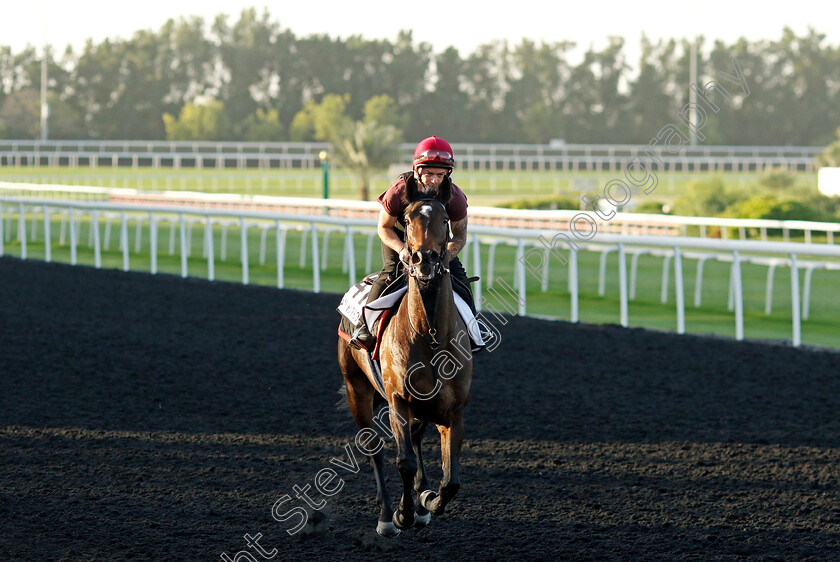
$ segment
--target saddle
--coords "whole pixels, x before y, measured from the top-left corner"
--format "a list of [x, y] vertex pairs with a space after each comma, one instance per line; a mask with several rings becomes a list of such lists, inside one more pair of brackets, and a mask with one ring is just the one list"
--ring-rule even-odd
[[[339, 336], [349, 343], [355, 330], [364, 322], [372, 333], [371, 327], [376, 327], [376, 343], [374, 349], [369, 351], [371, 358], [378, 361], [381, 337], [391, 317], [398, 308], [403, 296], [407, 291], [407, 277], [404, 272], [390, 280], [380, 297], [367, 304], [367, 299], [373, 284], [379, 273], [371, 273], [347, 291], [337, 309], [341, 316], [338, 332]], [[467, 325], [473, 352], [481, 351], [486, 345], [482, 336], [481, 326], [471, 309], [472, 295], [470, 288], [459, 280], [451, 277], [456, 307]], [[473, 277], [467, 281], [478, 279]]]

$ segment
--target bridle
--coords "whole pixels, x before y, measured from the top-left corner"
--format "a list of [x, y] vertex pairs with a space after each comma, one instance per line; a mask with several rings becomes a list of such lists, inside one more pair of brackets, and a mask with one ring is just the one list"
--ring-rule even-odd
[[[415, 251], [410, 254], [408, 260], [402, 262], [405, 267], [407, 274], [419, 281], [428, 282], [432, 280], [436, 277], [445, 273], [449, 274], [449, 268], [443, 264], [446, 253], [446, 249], [451, 239], [449, 229], [449, 219], [447, 215], [444, 220], [445, 238], [440, 252], [433, 250]], [[425, 262], [431, 264], [432, 268], [432, 273], [428, 276], [424, 276], [420, 271], [420, 267]], [[439, 204], [441, 203], [435, 199], [427, 198], [417, 200], [420, 201], [433, 201]], [[406, 227], [410, 221], [406, 218]], [[406, 228], [406, 237], [408, 229]]]
[[[407, 262], [403, 261], [407, 275], [420, 282], [428, 283], [443, 275], [450, 273], [450, 269], [444, 265], [444, 261], [448, 244], [451, 239], [449, 229], [449, 218], [445, 215], [444, 224], [446, 234], [440, 252], [433, 250], [418, 250], [411, 253]], [[413, 330], [434, 350], [441, 344], [437, 337], [437, 331], [435, 327], [436, 308], [432, 308], [431, 313], [426, 308], [425, 301], [421, 298], [421, 303], [429, 328], [428, 341], [424, 336], [415, 326], [409, 313], [409, 322]], [[430, 275], [423, 275], [419, 269], [425, 263], [432, 265], [432, 271]], [[417, 201], [433, 201], [440, 204], [436, 199], [424, 198]], [[408, 227], [406, 229], [406, 239], [408, 236]], [[406, 218], [406, 227], [410, 221]]]

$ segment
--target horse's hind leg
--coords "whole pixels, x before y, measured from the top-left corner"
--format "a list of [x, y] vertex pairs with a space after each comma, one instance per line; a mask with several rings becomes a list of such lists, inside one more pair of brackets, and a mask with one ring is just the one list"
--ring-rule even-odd
[[[415, 419], [411, 423], [411, 433], [413, 449], [417, 458], [417, 463], [418, 469], [414, 481], [414, 490], [418, 499], [421, 497], [422, 493], [431, 488], [425, 469], [422, 453], [422, 442], [427, 426], [427, 422]], [[415, 527], [423, 527], [427, 525], [431, 518], [430, 512], [418, 501], [415, 506]]]
[[459, 413], [450, 427], [437, 426], [441, 436], [441, 451], [443, 467], [443, 477], [440, 484], [439, 493], [436, 494], [430, 490], [422, 494], [420, 500], [424, 507], [436, 516], [443, 515], [446, 506], [456, 494], [460, 488], [459, 467], [459, 459], [463, 438], [463, 414]]
[[[352, 415], [360, 428], [376, 431], [373, 419], [373, 412], [375, 392], [364, 373], [354, 361], [351, 351], [345, 345], [343, 349], [340, 341], [339, 348], [339, 363], [344, 376], [348, 402]], [[383, 446], [378, 446], [374, 454], [368, 456], [374, 475], [377, 490], [376, 499], [379, 510], [377, 533], [383, 536], [390, 537], [400, 534], [400, 530], [395, 527], [392, 521], [393, 508], [391, 498], [386, 485], [384, 473], [384, 457]]]

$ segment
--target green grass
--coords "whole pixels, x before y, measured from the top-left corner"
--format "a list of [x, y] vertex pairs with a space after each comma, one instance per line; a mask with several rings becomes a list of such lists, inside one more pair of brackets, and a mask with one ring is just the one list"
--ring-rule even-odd
[[[769, 316], [764, 315], [764, 296], [767, 267], [743, 264], [745, 300], [745, 337], [755, 339], [791, 340], [790, 269], [776, 269], [773, 310]], [[686, 326], [688, 333], [711, 333], [735, 337], [734, 313], [727, 311], [729, 264], [709, 261], [705, 264], [703, 300], [700, 309], [693, 307], [696, 260], [684, 259]], [[629, 325], [671, 331], [677, 330], [673, 271], [670, 276], [669, 299], [665, 306], [660, 303], [662, 258], [643, 256], [639, 261], [636, 299], [629, 303]], [[598, 296], [599, 253], [581, 252], [579, 256], [580, 322], [619, 324], [619, 298], [616, 254], [609, 255], [605, 297]], [[836, 287], [840, 285], [840, 271], [816, 271], [813, 277], [810, 318], [802, 323], [802, 343], [840, 348], [840, 300], [835, 298]], [[528, 314], [564, 319], [570, 318], [570, 299], [567, 287], [567, 267], [554, 258], [550, 267], [548, 292], [542, 294], [538, 279], [529, 275], [526, 280]], [[251, 229], [248, 236], [249, 283], [276, 286], [277, 276], [274, 231], [268, 231], [266, 265], [259, 265], [259, 230]], [[214, 233], [215, 279], [242, 282], [239, 228], [229, 228], [226, 261], [220, 260], [221, 228], [216, 227]], [[287, 240], [285, 267], [285, 287], [311, 290], [313, 283], [310, 253], [305, 268], [300, 267], [300, 233], [290, 230]], [[352, 282], [341, 269], [343, 236], [330, 237], [328, 266], [321, 276], [321, 292], [337, 293], [335, 303]], [[169, 255], [169, 227], [160, 226], [158, 245], [158, 273], [180, 275], [179, 241], [174, 256]], [[150, 271], [149, 229], [144, 227], [141, 251], [135, 254], [135, 230], [133, 222], [129, 228], [130, 270]], [[202, 257], [203, 225], [197, 225], [193, 232], [188, 275], [207, 278], [207, 261]], [[514, 247], [501, 246], [497, 249], [494, 279], [503, 278], [512, 286], [515, 258]], [[122, 268], [122, 256], [118, 249], [118, 227], [112, 226], [110, 250], [102, 252], [102, 268]], [[70, 263], [69, 245], [59, 246], [60, 221], [55, 218], [51, 221], [52, 261]], [[82, 219], [78, 250], [78, 264], [94, 265], [94, 252], [87, 246], [91, 223]], [[4, 253], [8, 256], [20, 256], [22, 246], [16, 239], [16, 216], [5, 233]], [[354, 242], [356, 257], [356, 280], [364, 276], [366, 237], [356, 236]], [[39, 224], [38, 239], [27, 243], [27, 259], [44, 259], [43, 225]], [[488, 247], [482, 246], [482, 275], [486, 283]], [[378, 242], [374, 247], [372, 269], [377, 270], [381, 264]], [[472, 255], [468, 253], [461, 258], [472, 276]], [[800, 285], [803, 286], [804, 272], [800, 272]], [[104, 223], [100, 223], [100, 233], [104, 233]]]
[[[148, 168], [89, 168], [7, 167], [0, 169], [0, 181], [13, 181], [126, 188], [161, 191], [170, 190], [320, 198], [323, 194], [321, 170], [196, 169]], [[491, 206], [521, 198], [543, 197], [556, 194], [578, 199], [581, 193], [599, 192], [608, 181], [623, 178], [623, 172], [526, 172], [500, 171], [492, 172], [456, 170], [453, 179], [467, 193], [471, 205]], [[727, 173], [691, 172], [660, 173], [658, 188], [649, 195], [634, 195], [635, 201], [652, 200], [670, 203], [684, 190], [687, 183], [715, 175], [721, 177], [727, 185], [742, 186], [757, 184], [761, 174], [757, 172]], [[330, 176], [330, 198], [358, 199], [358, 185], [355, 178], [339, 170], [332, 170]], [[370, 194], [373, 199], [385, 189], [394, 178], [383, 172], [374, 176]], [[816, 184], [816, 173], [797, 173], [798, 183]]]

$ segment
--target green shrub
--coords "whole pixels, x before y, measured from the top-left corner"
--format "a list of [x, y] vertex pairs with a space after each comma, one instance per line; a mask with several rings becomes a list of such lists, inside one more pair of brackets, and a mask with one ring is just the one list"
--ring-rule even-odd
[[784, 169], [771, 169], [770, 171], [766, 172], [761, 176], [759, 181], [760, 185], [776, 190], [782, 190], [791, 188], [795, 185], [796, 177], [792, 172]]
[[728, 190], [719, 176], [709, 180], [689, 182], [686, 186], [685, 193], [676, 200], [673, 207], [673, 211], [675, 215], [709, 217], [718, 215], [742, 198], [742, 195], [732, 190]]
[[561, 196], [553, 196], [545, 198], [520, 199], [498, 205], [498, 207], [504, 208], [517, 209], [546, 210], [564, 209], [573, 210], [578, 210], [580, 207], [580, 201], [574, 200], [570, 198]]
[[666, 204], [660, 201], [646, 200], [637, 205], [633, 211], [637, 213], [660, 214], [667, 214], [671, 211], [669, 207], [668, 210], [664, 210], [665, 205]]
[[789, 199], [781, 200], [769, 195], [754, 195], [748, 199], [734, 203], [723, 212], [720, 216], [732, 218], [747, 218], [781, 220], [792, 220], [821, 221], [828, 218], [827, 214], [821, 209], [805, 202]]

